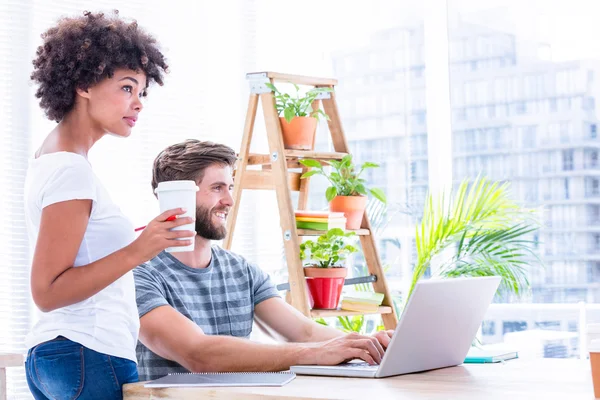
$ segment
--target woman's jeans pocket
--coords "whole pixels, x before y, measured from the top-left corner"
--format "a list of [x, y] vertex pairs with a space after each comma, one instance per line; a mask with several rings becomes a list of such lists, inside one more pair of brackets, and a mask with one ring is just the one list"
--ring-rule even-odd
[[84, 347], [80, 344], [67, 340], [62, 340], [59, 338], [52, 341], [41, 344], [35, 347], [28, 358], [29, 367], [33, 379], [37, 381], [38, 388], [48, 397], [52, 399], [69, 400], [77, 398], [81, 392], [84, 384]]

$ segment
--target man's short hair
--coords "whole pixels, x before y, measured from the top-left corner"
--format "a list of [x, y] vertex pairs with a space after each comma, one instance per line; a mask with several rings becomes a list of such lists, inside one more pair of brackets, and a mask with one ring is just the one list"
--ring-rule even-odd
[[237, 158], [235, 151], [228, 146], [208, 141], [201, 141], [193, 139], [185, 140], [187, 141], [172, 145], [163, 150], [155, 159], [153, 165], [152, 187], [154, 191], [160, 182], [178, 180], [191, 180], [195, 181], [199, 184], [203, 179], [206, 168], [214, 165], [229, 166], [233, 169]]

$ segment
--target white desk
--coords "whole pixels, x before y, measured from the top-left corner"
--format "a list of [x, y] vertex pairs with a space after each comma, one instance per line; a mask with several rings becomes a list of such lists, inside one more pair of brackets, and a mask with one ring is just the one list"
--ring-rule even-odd
[[376, 400], [387, 399], [408, 400], [425, 399], [460, 399], [470, 400], [493, 399], [534, 399], [589, 400], [594, 399], [589, 362], [571, 359], [543, 359], [534, 361], [514, 360], [508, 361], [504, 364], [472, 364], [420, 373], [381, 379], [316, 377], [308, 376], [300, 376], [285, 386], [276, 388], [261, 387], [213, 388], [172, 388], [156, 389], [144, 388], [142, 383], [124, 385], [124, 400], [173, 399], [189, 400], [194, 399], [234, 399], [238, 400], [283, 399], [293, 400], [320, 399]]

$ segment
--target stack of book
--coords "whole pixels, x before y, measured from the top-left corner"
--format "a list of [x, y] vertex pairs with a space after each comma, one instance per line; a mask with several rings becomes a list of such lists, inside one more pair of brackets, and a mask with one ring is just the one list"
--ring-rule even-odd
[[384, 293], [368, 292], [354, 292], [343, 296], [341, 304], [341, 309], [350, 311], [369, 312], [377, 312], [384, 298]]
[[328, 231], [328, 230], [336, 228], [345, 229], [346, 223], [346, 219], [343, 212], [317, 211], [297, 210], [295, 213], [296, 225], [297, 229], [316, 230]]
[[490, 363], [503, 362], [507, 360], [518, 358], [518, 352], [514, 349], [508, 348], [502, 343], [498, 344], [494, 344], [481, 347], [471, 347], [463, 363]]

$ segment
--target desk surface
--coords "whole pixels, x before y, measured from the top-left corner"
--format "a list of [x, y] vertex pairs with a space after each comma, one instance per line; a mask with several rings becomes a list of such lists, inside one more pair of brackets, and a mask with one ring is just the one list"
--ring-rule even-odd
[[471, 364], [425, 372], [380, 379], [315, 377], [298, 375], [294, 380], [285, 386], [276, 388], [260, 387], [194, 388], [170, 388], [156, 389], [144, 388], [142, 383], [124, 385], [124, 400], [159, 399], [234, 399], [251, 400], [280, 398], [297, 400], [314, 399], [354, 399], [358, 400], [389, 399], [407, 400], [418, 399], [530, 399], [566, 399], [573, 400], [594, 398], [589, 361], [570, 359], [543, 359], [534, 361], [512, 360], [502, 364]]

